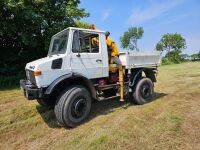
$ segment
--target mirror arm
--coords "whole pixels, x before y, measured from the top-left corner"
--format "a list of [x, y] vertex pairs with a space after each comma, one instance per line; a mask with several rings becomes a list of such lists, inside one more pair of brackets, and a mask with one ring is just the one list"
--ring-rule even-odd
[[76, 56], [79, 57], [81, 56], [79, 52], [78, 53]]
[[78, 34], [79, 46], [78, 54], [75, 56], [80, 57], [81, 55], [80, 56], [81, 47], [81, 43], [80, 39], [81, 41], [80, 35], [80, 31], [78, 31]]

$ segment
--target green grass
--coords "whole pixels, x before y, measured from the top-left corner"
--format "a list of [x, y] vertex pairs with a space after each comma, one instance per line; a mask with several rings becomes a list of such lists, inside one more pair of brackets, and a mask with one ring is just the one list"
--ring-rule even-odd
[[55, 116], [53, 110], [39, 106], [36, 101], [27, 101], [24, 97], [20, 89], [0, 90], [0, 149], [82, 149], [86, 150], [91, 149], [156, 149], [187, 149], [200, 149], [200, 94], [200, 63], [197, 62], [172, 65], [160, 66], [157, 78], [158, 81], [155, 85], [156, 99], [152, 102], [141, 106], [132, 104], [128, 102], [122, 103], [117, 100], [113, 100], [102, 102], [97, 102], [93, 103], [90, 115], [86, 122], [79, 126], [72, 129], [59, 127], [56, 122]]

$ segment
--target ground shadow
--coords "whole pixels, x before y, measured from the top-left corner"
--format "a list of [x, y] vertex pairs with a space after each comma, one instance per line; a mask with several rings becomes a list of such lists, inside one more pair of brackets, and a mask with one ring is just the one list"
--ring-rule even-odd
[[58, 123], [55, 116], [54, 111], [55, 110], [51, 107], [45, 107], [38, 104], [36, 107], [36, 108], [38, 112], [41, 116], [45, 123], [51, 128], [61, 128], [61, 127]]
[[[120, 108], [126, 109], [130, 106], [132, 105], [136, 105], [137, 104], [133, 103], [131, 99], [128, 99], [124, 102], [120, 102], [118, 98], [117, 100], [115, 97], [115, 99], [104, 101], [94, 101], [92, 104], [92, 106], [91, 111], [89, 116], [85, 122], [87, 122], [100, 115], [106, 115], [116, 110], [114, 109], [122, 107]], [[60, 128], [62, 127], [57, 121], [55, 117], [55, 116], [53, 108], [40, 106], [41, 105], [37, 105], [36, 108], [38, 112], [41, 116], [42, 118], [45, 122], [50, 128]], [[155, 93], [154, 97], [152, 101], [154, 101], [158, 99], [167, 95], [168, 94], [162, 93]]]
[[152, 101], [154, 101], [167, 95], [166, 93], [154, 93], [154, 97], [153, 97]]

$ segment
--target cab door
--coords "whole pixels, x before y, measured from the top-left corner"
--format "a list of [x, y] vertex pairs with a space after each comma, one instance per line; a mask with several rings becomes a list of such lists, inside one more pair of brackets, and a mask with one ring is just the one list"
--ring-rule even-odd
[[73, 33], [72, 51], [71, 56], [71, 69], [73, 72], [81, 74], [90, 79], [94, 78], [98, 78], [102, 77], [103, 73], [103, 61], [101, 47], [101, 42], [99, 36], [99, 34], [94, 32], [84, 31], [75, 30]]

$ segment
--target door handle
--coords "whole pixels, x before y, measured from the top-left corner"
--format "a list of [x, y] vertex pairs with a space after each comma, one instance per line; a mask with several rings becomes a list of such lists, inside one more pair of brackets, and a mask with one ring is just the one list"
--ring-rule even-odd
[[102, 60], [98, 59], [97, 58], [96, 62], [102, 62]]

